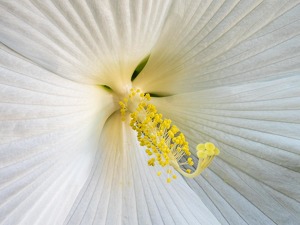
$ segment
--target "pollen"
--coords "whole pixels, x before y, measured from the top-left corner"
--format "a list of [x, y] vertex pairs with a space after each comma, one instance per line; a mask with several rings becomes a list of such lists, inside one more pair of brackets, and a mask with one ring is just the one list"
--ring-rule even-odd
[[[196, 145], [196, 156], [198, 157], [197, 168], [193, 167], [195, 163], [192, 157], [189, 157], [192, 155], [189, 149], [189, 145], [184, 135], [175, 124], [174, 126], [171, 120], [163, 117], [163, 115], [158, 112], [156, 108], [151, 102], [151, 98], [148, 93], [144, 94], [138, 89], [131, 89], [128, 97], [119, 102], [122, 122], [126, 120], [127, 112], [130, 112], [130, 116], [131, 120], [129, 124], [133, 130], [137, 131], [137, 138], [141, 146], [145, 146], [146, 148], [145, 153], [149, 156], [148, 165], [153, 166], [159, 165], [164, 168], [167, 175], [167, 184], [177, 177], [173, 172], [172, 168], [184, 176], [191, 178], [198, 176], [203, 170], [209, 166], [216, 155], [220, 152], [213, 143], [209, 142]], [[162, 174], [160, 170], [157, 174], [159, 176]]]

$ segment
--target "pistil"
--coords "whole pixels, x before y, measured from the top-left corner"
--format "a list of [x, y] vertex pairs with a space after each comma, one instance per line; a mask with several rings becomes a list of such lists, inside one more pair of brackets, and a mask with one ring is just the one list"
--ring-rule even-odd
[[[167, 183], [170, 183], [174, 179], [176, 179], [176, 175], [173, 173], [172, 168], [176, 170], [181, 174], [189, 178], [193, 178], [197, 176], [206, 168], [210, 165], [214, 157], [219, 154], [219, 151], [214, 144], [209, 142], [197, 145], [197, 153], [198, 161], [196, 170], [192, 173], [190, 169], [184, 169], [183, 165], [193, 166], [194, 162], [191, 156], [188, 143], [185, 139], [184, 135], [177, 126], [173, 125], [171, 120], [163, 118], [162, 114], [158, 113], [156, 107], [150, 103], [151, 98], [149, 94], [144, 94], [138, 89], [131, 89], [128, 97], [119, 102], [121, 108], [120, 110], [123, 122], [125, 121], [127, 112], [129, 111], [131, 120], [130, 125], [137, 133], [138, 140], [141, 146], [145, 146], [146, 148], [145, 152], [151, 158], [147, 161], [149, 166], [154, 166], [157, 164], [164, 168], [166, 167], [167, 177]], [[156, 175], [161, 176], [161, 170]]]

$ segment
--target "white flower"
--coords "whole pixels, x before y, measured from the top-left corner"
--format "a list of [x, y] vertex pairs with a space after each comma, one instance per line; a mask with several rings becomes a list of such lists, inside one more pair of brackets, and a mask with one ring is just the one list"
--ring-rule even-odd
[[[224, 1], [119, 0], [72, 0], [66, 1], [0, 0], [1, 44], [0, 63], [0, 224], [52, 224], [229, 224], [297, 224], [300, 219], [300, 55], [300, 1], [265, 0], [245, 1], [228, 0]], [[148, 167], [145, 149], [139, 146], [135, 133], [126, 122], [121, 122], [118, 101], [128, 94], [130, 87], [141, 88], [144, 92], [165, 97], [153, 97], [152, 102], [165, 117], [171, 119], [185, 135], [191, 147], [201, 142], [212, 141], [217, 145], [221, 153], [201, 176], [194, 179], [180, 177], [170, 184], [155, 174], [160, 168]], [[142, 72], [131, 82], [131, 76], [137, 65], [147, 56], [151, 56]], [[108, 91], [104, 86], [110, 87], [113, 91]]]

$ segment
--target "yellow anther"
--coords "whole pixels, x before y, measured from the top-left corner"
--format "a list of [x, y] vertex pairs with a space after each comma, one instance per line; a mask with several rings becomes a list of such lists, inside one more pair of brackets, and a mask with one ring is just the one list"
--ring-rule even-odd
[[[123, 119], [124, 122], [127, 111], [131, 112], [130, 117], [131, 118], [130, 125], [137, 133], [138, 140], [141, 146], [147, 146], [146, 153], [150, 156], [155, 156], [148, 160], [148, 165], [151, 166], [158, 164], [163, 167], [167, 166], [171, 166], [184, 176], [192, 178], [199, 175], [205, 168], [209, 166], [215, 156], [219, 154], [219, 151], [212, 142], [196, 145], [198, 161], [196, 170], [192, 173], [191, 169], [187, 169], [184, 171], [180, 166], [185, 165], [194, 166], [194, 161], [190, 156], [191, 154], [188, 143], [186, 140], [184, 135], [177, 126], [173, 125], [171, 120], [163, 118], [162, 114], [158, 114], [156, 107], [150, 103], [151, 98], [149, 93], [144, 94], [138, 89], [131, 89], [130, 91], [129, 98], [124, 98], [124, 100], [119, 102], [122, 121]], [[167, 169], [167, 174], [172, 174], [172, 169]], [[162, 172], [158, 171], [156, 175], [160, 176]], [[167, 180], [168, 183], [172, 182], [170, 177]], [[172, 177], [174, 180], [177, 176], [173, 174]]]
[[192, 165], [193, 167], [194, 163], [193, 161], [189, 161], [188, 163], [191, 167]]
[[145, 97], [149, 102], [151, 98], [149, 94], [147, 93], [145, 96]]
[[189, 157], [187, 160], [187, 163], [191, 166], [195, 165], [194, 164], [193, 159]]
[[154, 162], [155, 164], [155, 159], [154, 158], [150, 158], [152, 159], [148, 160], [148, 165], [150, 166], [154, 166], [155, 165]]
[[175, 174], [171, 177], [174, 179], [178, 178], [177, 177]]
[[152, 155], [152, 153], [148, 148], [145, 152], [150, 156]]
[[157, 174], [157, 176], [161, 176], [162, 172], [160, 171], [158, 171]]

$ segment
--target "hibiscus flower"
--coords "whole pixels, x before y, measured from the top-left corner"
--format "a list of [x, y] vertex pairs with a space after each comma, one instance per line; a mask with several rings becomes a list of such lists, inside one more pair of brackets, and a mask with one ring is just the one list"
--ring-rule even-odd
[[[265, 0], [246, 1], [230, 0], [184, 0], [45, 0], [0, 0], [1, 44], [0, 63], [0, 224], [43, 224], [83, 224], [205, 224], [297, 224], [300, 220], [300, 54], [300, 1]], [[175, 127], [169, 124], [162, 133], [170, 136], [162, 141], [171, 149], [176, 143], [182, 150], [187, 142], [190, 149], [174, 159], [183, 161], [179, 168], [173, 163], [166, 167], [170, 156], [161, 150], [161, 156], [152, 160], [151, 155], [157, 153], [143, 145], [141, 138], [146, 137], [149, 130], [158, 133], [163, 121], [153, 125], [155, 117], [146, 120], [145, 105], [135, 114], [136, 107], [130, 107], [124, 98], [135, 106], [145, 101]], [[197, 170], [198, 160], [204, 160], [207, 154], [198, 152], [204, 149], [214, 149], [211, 160], [220, 151], [208, 167], [197, 177], [189, 178], [187, 173]], [[138, 99], [129, 100], [132, 92], [142, 93]], [[185, 135], [179, 140], [169, 138]], [[141, 124], [149, 125], [147, 132]]]

